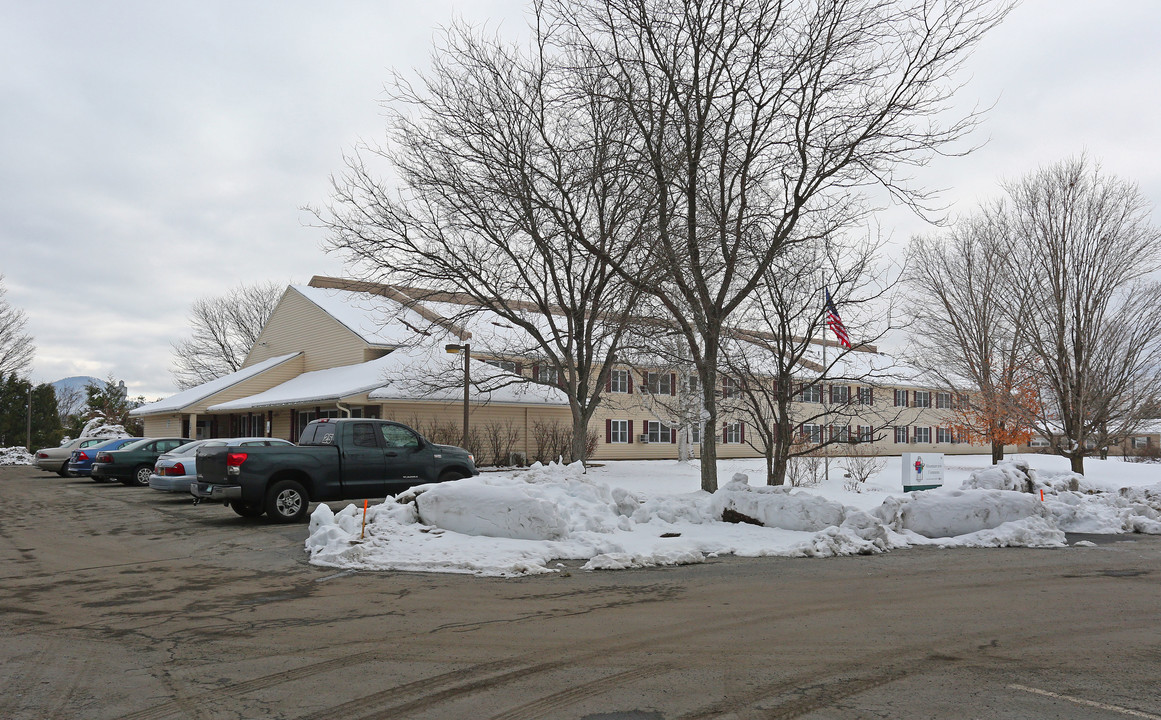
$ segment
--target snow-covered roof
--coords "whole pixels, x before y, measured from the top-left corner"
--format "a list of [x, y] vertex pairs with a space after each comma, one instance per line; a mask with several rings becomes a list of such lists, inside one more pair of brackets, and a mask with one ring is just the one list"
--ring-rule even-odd
[[377, 387], [384, 382], [386, 367], [391, 364], [390, 355], [363, 363], [307, 372], [261, 393], [214, 405], [209, 408], [209, 412], [224, 412], [338, 400], [364, 393]]
[[175, 394], [167, 398], [141, 406], [130, 411], [130, 416], [142, 416], [163, 413], [176, 412], [273, 368], [302, 354], [300, 351], [271, 358], [216, 379]]
[[371, 293], [329, 288], [321, 288], [304, 285], [292, 285], [293, 288], [349, 329], [370, 345], [381, 347], [394, 347], [415, 342], [417, 332], [422, 331], [430, 325], [420, 314], [389, 298]]
[[[416, 401], [454, 402], [462, 400], [462, 360], [459, 355], [448, 355], [441, 344], [430, 342], [420, 346], [399, 348], [380, 358], [363, 363], [309, 372], [259, 394], [214, 405], [208, 409], [212, 412], [225, 412], [320, 402], [334, 402], [366, 393], [374, 400], [390, 399]], [[566, 394], [558, 388], [532, 383], [480, 361], [473, 360], [471, 364], [472, 381], [471, 400], [477, 403], [568, 405]]]
[[[367, 396], [374, 400], [397, 400], [451, 402], [463, 401], [462, 373], [463, 365], [462, 356], [446, 354], [441, 344], [428, 343], [424, 345], [398, 349], [384, 358], [391, 361], [384, 383]], [[469, 391], [469, 401], [478, 404], [511, 404], [568, 406], [568, 399], [564, 391], [556, 387], [534, 383], [481, 361], [472, 359], [470, 367], [472, 385]]]

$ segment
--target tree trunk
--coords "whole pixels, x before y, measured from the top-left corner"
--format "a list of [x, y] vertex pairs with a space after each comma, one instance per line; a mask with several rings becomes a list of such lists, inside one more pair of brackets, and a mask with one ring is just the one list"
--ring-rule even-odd
[[702, 438], [702, 449], [700, 466], [701, 476], [701, 488], [707, 492], [713, 493], [718, 489], [716, 439], [719, 431], [715, 392], [717, 381], [717, 350], [707, 343], [702, 391], [704, 408], [708, 417], [705, 422]]
[[1084, 473], [1084, 456], [1082, 452], [1077, 452], [1069, 456], [1072, 472], [1083, 475]]
[[573, 402], [571, 406], [572, 418], [572, 436], [571, 449], [573, 462], [580, 461], [587, 465], [587, 444], [588, 418], [577, 403]]
[[992, 464], [995, 465], [1004, 459], [1004, 447], [1003, 443], [993, 440], [991, 443]]

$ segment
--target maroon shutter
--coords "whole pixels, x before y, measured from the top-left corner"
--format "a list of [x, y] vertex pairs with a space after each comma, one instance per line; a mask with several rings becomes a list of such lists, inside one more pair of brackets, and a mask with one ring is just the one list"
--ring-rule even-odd
[[745, 426], [743, 421], [739, 421], [739, 442], [744, 444], [745, 440]]
[[631, 371], [626, 371], [627, 389], [627, 394], [633, 394], [633, 386], [632, 375]]
[[611, 419], [606, 419], [605, 428], [606, 431], [605, 436], [605, 440], [606, 444], [611, 444], [612, 441], [611, 436]]
[[649, 388], [649, 373], [644, 370], [643, 375], [642, 392], [644, 393], [651, 392], [651, 388]]
[[676, 396], [676, 373], [670, 373], [671, 387], [670, 394]]
[[677, 444], [677, 428], [670, 428], [670, 444]]
[[538, 382], [540, 381], [539, 364], [534, 364], [531, 366], [532, 378], [534, 381]]
[[634, 424], [632, 420], [628, 420], [628, 441], [630, 444], [634, 443]]
[[723, 444], [728, 443], [728, 423], [723, 423], [723, 429], [722, 440]]
[[522, 375], [523, 371], [523, 367], [522, 363], [516, 361], [515, 366], [515, 374], [520, 375]]

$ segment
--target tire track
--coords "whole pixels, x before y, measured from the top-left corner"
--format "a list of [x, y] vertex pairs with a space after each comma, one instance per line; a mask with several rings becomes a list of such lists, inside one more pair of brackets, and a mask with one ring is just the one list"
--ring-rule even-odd
[[[777, 720], [799, 717], [831, 706], [836, 702], [902, 679], [921, 675], [945, 668], [950, 665], [975, 666], [974, 662], [965, 658], [987, 652], [994, 646], [987, 641], [987, 636], [959, 638], [956, 643], [935, 654], [932, 643], [915, 644], [835, 664], [831, 672], [832, 679], [820, 681], [817, 673], [805, 673], [760, 686], [743, 694], [720, 700], [693, 712], [678, 716], [676, 720], [706, 720], [733, 712], [750, 711], [759, 717]], [[759, 702], [791, 693], [803, 696], [768, 709], [753, 709]], [[1066, 633], [1073, 636], [1088, 633], [1100, 633], [1105, 629], [1103, 621], [1094, 621], [1093, 627], [1070, 626]], [[1006, 635], [1006, 643], [1013, 644], [1035, 640], [1041, 634], [1026, 632]], [[882, 670], [867, 674], [866, 665], [883, 666]], [[1153, 625], [1143, 625], [1133, 629], [1152, 629]]]
[[657, 663], [640, 668], [623, 672], [578, 685], [558, 693], [547, 696], [494, 716], [488, 720], [534, 720], [545, 717], [548, 712], [570, 706], [586, 698], [599, 694], [611, 685], [629, 684], [635, 681], [662, 674], [675, 668], [671, 663]]
[[[236, 696], [272, 687], [303, 678], [363, 663], [375, 661], [381, 657], [381, 653], [377, 651], [369, 651], [353, 655], [336, 658], [261, 677], [224, 687], [215, 691], [227, 695]], [[176, 700], [172, 700], [165, 703], [121, 716], [121, 720], [156, 720], [184, 712], [184, 702]]]
[[758, 711], [760, 716], [767, 720], [789, 720], [822, 709], [831, 707], [836, 702], [888, 684], [912, 675], [922, 674], [924, 671], [909, 673], [897, 667], [867, 676], [846, 680], [838, 680], [807, 688], [802, 692], [806, 697], [786, 703], [767, 711]]
[[[496, 663], [490, 662], [437, 676], [430, 681], [417, 681], [391, 688], [314, 713], [297, 720], [326, 720], [332, 717], [347, 717], [353, 720], [391, 720], [478, 692], [492, 690], [505, 683], [521, 680], [572, 665], [598, 659], [607, 661], [610, 656], [654, 646], [660, 636], [670, 643], [687, 642], [700, 636], [717, 634], [768, 620], [781, 621], [800, 615], [842, 611], [849, 607], [849, 601], [837, 599], [828, 603], [804, 602], [792, 610], [783, 606], [776, 612], [765, 609], [738, 614], [691, 628], [683, 620], [647, 629], [599, 644], [580, 654], [568, 656], [569, 647], [554, 648], [504, 661], [508, 666], [519, 666], [515, 670], [490, 677], [478, 677], [494, 671]], [[691, 718], [707, 718], [727, 711], [750, 707], [754, 702], [817, 682], [817, 673], [787, 680], [747, 694], [745, 702], [723, 701], [722, 708], [708, 714], [695, 714]], [[957, 591], [956, 587], [947, 586], [913, 594], [912, 599], [936, 598]], [[461, 683], [400, 702], [402, 695], [431, 690], [434, 681], [440, 686], [462, 679]], [[876, 660], [896, 666], [900, 650], [896, 649], [872, 657]], [[917, 659], [930, 654], [930, 643], [909, 648]], [[382, 702], [392, 703], [361, 715], [348, 714]], [[849, 670], [858, 671], [869, 660], [862, 657], [858, 662], [848, 663]]]
[[[505, 670], [521, 663], [519, 657], [474, 665], [396, 686], [300, 717], [296, 720], [329, 720], [336, 717], [368, 717], [353, 715], [358, 711], [364, 709], [369, 705], [422, 693], [428, 690], [470, 679], [477, 675]], [[523, 670], [516, 670], [513, 674], [520, 674]], [[387, 708], [388, 713], [395, 708]]]

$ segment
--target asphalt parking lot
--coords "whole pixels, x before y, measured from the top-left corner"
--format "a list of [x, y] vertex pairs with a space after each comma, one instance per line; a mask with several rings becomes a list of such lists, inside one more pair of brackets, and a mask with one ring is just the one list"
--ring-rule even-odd
[[245, 519], [224, 508], [150, 490], [61, 478], [29, 468], [0, 468], [0, 691], [0, 718], [197, 719], [575, 718], [589, 720], [687, 720], [695, 718], [1161, 718], [1161, 536], [1123, 536], [1063, 549], [909, 550], [878, 556], [827, 559], [719, 558], [697, 566], [594, 573], [571, 569], [558, 574], [507, 580], [458, 575], [344, 572], [311, 566], [303, 550], [306, 528]]

